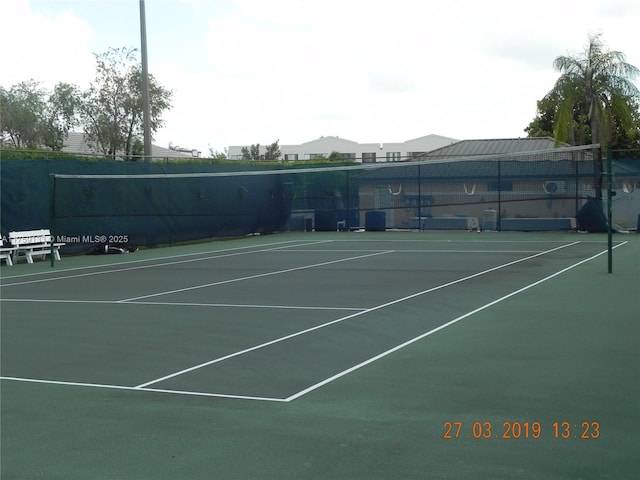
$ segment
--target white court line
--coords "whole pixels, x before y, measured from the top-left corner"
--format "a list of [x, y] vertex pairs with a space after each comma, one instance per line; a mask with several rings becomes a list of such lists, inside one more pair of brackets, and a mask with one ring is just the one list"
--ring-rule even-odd
[[[523, 254], [537, 253], [540, 250], [490, 250], [446, 249], [400, 249], [394, 248], [393, 253], [447, 253], [458, 254], [469, 253], [476, 254], [480, 253], [485, 254], [502, 254], [506, 253]], [[317, 252], [330, 253], [369, 252], [379, 252], [381, 249], [371, 249], [373, 250], [364, 249], [304, 249], [294, 247], [283, 253], [302, 252], [313, 253]]]
[[199, 396], [238, 399], [267, 401], [278, 402], [285, 402], [288, 400], [280, 398], [235, 395], [215, 393], [183, 391], [179, 390], [156, 389], [152, 388], [142, 389], [135, 387], [115, 385], [76, 382], [49, 380], [34, 379], [18, 377], [0, 376], [0, 380], [6, 380], [27, 383], [35, 383], [57, 385], [61, 385], [98, 388], [119, 390], [138, 391], [144, 390], [149, 392], [164, 393], [193, 396]]
[[[510, 293], [458, 317], [435, 328], [401, 344], [394, 347], [352, 367], [332, 376], [293, 395], [287, 397], [286, 401], [292, 401], [301, 397], [311, 392], [361, 368], [389, 355], [450, 326], [466, 318], [495, 305], [566, 272], [582, 264], [592, 260], [608, 252], [608, 249], [593, 256], [578, 262], [535, 282]], [[612, 248], [617, 248], [627, 243], [626, 241]]]
[[[458, 317], [435, 328], [354, 366], [300, 391], [286, 398], [277, 398], [253, 396], [231, 395], [226, 394], [150, 388], [144, 387], [163, 379], [161, 379], [134, 387], [114, 385], [46, 380], [24, 378], [18, 377], [0, 376], [0, 380], [5, 380], [30, 383], [34, 383], [89, 387], [130, 391], [139, 391], [196, 396], [280, 402], [289, 403], [297, 399], [361, 368], [402, 349], [454, 324], [479, 312], [487, 309], [499, 303], [545, 282], [604, 254], [609, 250], [606, 250], [578, 262], [535, 282], [510, 293]], [[441, 286], [373, 308], [362, 313], [378, 309], [402, 301], [407, 298], [411, 298], [464, 280], [460, 280]], [[283, 338], [284, 339], [299, 335], [323, 326], [323, 325]], [[359, 315], [355, 314], [324, 325], [329, 325]], [[231, 355], [218, 360], [201, 365], [205, 366], [235, 355]], [[200, 368], [196, 366], [171, 376]], [[466, 278], [471, 278], [489, 272], [485, 271]], [[612, 248], [617, 248], [628, 243], [625, 241]], [[262, 347], [258, 346], [239, 353], [243, 353]], [[502, 265], [491, 270], [502, 268]], [[276, 343], [279, 339], [268, 344]], [[505, 266], [518, 262], [511, 262]]]
[[[484, 306], [474, 310], [398, 346], [320, 382], [284, 399], [252, 396], [239, 396], [220, 394], [194, 392], [147, 388], [139, 385], [135, 387], [69, 382], [50, 381], [12, 377], [0, 377], [0, 380], [12, 380], [16, 381], [68, 385], [91, 386], [100, 388], [171, 393], [186, 395], [259, 400], [282, 402], [290, 402], [331, 382], [406, 346], [416, 342], [463, 319], [543, 282], [561, 274], [606, 253], [605, 251], [581, 261], [532, 284], [509, 294]], [[436, 287], [362, 312], [365, 313], [424, 294], [486, 273], [557, 250], [565, 246], [563, 246], [512, 262]], [[360, 315], [355, 314], [329, 323], [331, 324]], [[627, 243], [626, 241], [614, 247], [614, 249]], [[291, 336], [302, 335], [307, 330]], [[220, 360], [215, 360], [207, 364], [215, 363]], [[582, 242], [573, 242], [570, 246]], [[276, 343], [279, 339], [268, 344]], [[320, 325], [315, 329], [324, 327]], [[146, 384], [155, 383], [155, 381]]]
[[580, 242], [574, 242], [572, 243], [558, 247], [494, 267], [447, 283], [382, 304], [341, 318], [300, 331], [227, 355], [163, 376], [139, 385], [135, 388], [144, 388], [150, 385], [164, 381], [229, 359], [235, 357], [279, 343], [329, 326], [362, 315], [441, 289], [445, 288], [512, 265], [574, 245]]
[[[569, 242], [569, 240], [558, 239], [552, 240], [551, 239], [545, 240], [509, 239], [487, 238], [493, 235], [498, 235], [507, 234], [513, 232], [494, 232], [486, 234], [485, 238], [479, 238], [474, 234], [470, 235], [476, 238], [472, 240], [450, 239], [409, 239], [395, 238], [391, 240], [382, 238], [374, 239], [361, 237], [348, 239], [344, 238], [337, 238], [331, 241], [338, 243], [343, 242], [348, 243], [352, 242], [363, 243], [378, 243], [382, 242], [403, 243], [449, 243], [453, 244], [458, 243], [514, 243], [518, 244], [539, 243], [551, 243], [556, 244]], [[579, 243], [594, 244], [601, 244], [606, 245], [607, 241], [595, 240], [586, 240], [579, 240]]]
[[[277, 245], [287, 246], [287, 244], [299, 242], [299, 240], [290, 240], [286, 241], [251, 245], [215, 250], [196, 252], [142, 259], [130, 260], [99, 265], [91, 265], [79, 267], [61, 268], [55, 270], [60, 273], [72, 271], [92, 269], [121, 265], [128, 265], [137, 263], [148, 262], [200, 255], [223, 252], [226, 252]], [[52, 270], [47, 271], [28, 273], [6, 277], [7, 279], [46, 275], [52, 273]], [[318, 240], [317, 243], [323, 243], [331, 240]]]
[[262, 304], [236, 304], [214, 303], [178, 302], [151, 302], [137, 301], [125, 302], [109, 300], [76, 300], [54, 299], [36, 299], [14, 298], [0, 298], [0, 302], [44, 303], [83, 304], [132, 305], [171, 306], [223, 307], [238, 308], [286, 309], [301, 310], [358, 311], [366, 310], [366, 307], [336, 307], [314, 306], [273, 305]]
[[[0, 287], [14, 286], [88, 276], [105, 274], [161, 266], [240, 255], [293, 248], [325, 243], [336, 243], [340, 242], [351, 243], [373, 243], [388, 242], [388, 240], [365, 239], [359, 237], [355, 239], [342, 239], [307, 241], [293, 240], [244, 246], [206, 252], [196, 252], [145, 259], [130, 260], [99, 265], [57, 269], [54, 273], [61, 273], [92, 269], [101, 269], [101, 271], [75, 275], [64, 275], [20, 282], [6, 283], [12, 279], [45, 275], [50, 275], [51, 271], [29, 273], [0, 278]], [[473, 240], [397, 239], [392, 242], [413, 243], [556, 243], [566, 242], [561, 240]], [[215, 252], [216, 255], [187, 260], [181, 260], [156, 264], [105, 270], [111, 267], [119, 265], [127, 265], [201, 255], [207, 255]], [[225, 255], [218, 254], [233, 251], [279, 245], [278, 247], [241, 252]], [[490, 251], [486, 253], [520, 253], [519, 251], [496, 252]], [[603, 243], [601, 242], [583, 240], [579, 243]], [[450, 253], [459, 253], [455, 249]], [[325, 250], [329, 252], [342, 250]], [[322, 250], [309, 250], [313, 252]], [[530, 253], [527, 251], [522, 251], [522, 253]], [[367, 251], [359, 249], [358, 251]]]
[[[66, 275], [26, 281], [10, 283], [0, 283], [0, 287], [6, 287], [45, 282], [52, 281], [57, 281], [88, 276], [101, 275], [126, 271], [152, 268], [185, 263], [196, 262], [213, 259], [267, 252], [290, 248], [289, 244], [276, 247], [242, 252], [227, 253], [221, 254], [217, 253], [214, 255], [185, 260], [180, 260], [149, 265], [141, 265], [130, 267], [71, 275]], [[170, 258], [178, 258], [183, 256], [200, 255], [207, 252], [188, 254], [166, 257], [158, 259], [137, 260], [130, 262], [120, 262], [115, 265], [148, 262]], [[100, 266], [80, 267], [77, 269], [99, 268], [107, 268], [114, 264], [109, 264]], [[300, 245], [303, 246], [330, 242], [330, 240], [323, 240]], [[221, 251], [226, 252], [242, 249], [250, 248], [252, 247], [239, 247]], [[65, 271], [71, 271], [76, 269], [70, 269]], [[30, 276], [30, 273], [23, 276]], [[285, 244], [291, 242], [281, 242]], [[10, 279], [19, 277], [9, 277]], [[41, 272], [43, 274], [50, 272]]]
[[142, 299], [177, 293], [226, 284], [247, 280], [297, 271], [343, 262], [385, 254], [392, 253], [392, 251], [377, 251], [379, 252], [364, 255], [360, 255], [346, 258], [297, 267], [247, 276], [204, 284], [151, 294], [120, 300], [121, 303], [126, 303]]
[[335, 307], [313, 306], [272, 305], [246, 304], [227, 304], [217, 303], [213, 304], [181, 302], [156, 302], [134, 301], [128, 302], [115, 302], [121, 305], [125, 304], [140, 305], [178, 306], [228, 307], [232, 308], [283, 309], [306, 310], [353, 311], [363, 311], [367, 309], [364, 307]]

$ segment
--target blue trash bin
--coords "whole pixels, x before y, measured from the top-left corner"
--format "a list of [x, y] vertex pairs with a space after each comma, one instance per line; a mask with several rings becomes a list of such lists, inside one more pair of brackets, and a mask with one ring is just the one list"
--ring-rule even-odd
[[384, 211], [368, 211], [365, 215], [365, 231], [386, 231], [386, 215]]

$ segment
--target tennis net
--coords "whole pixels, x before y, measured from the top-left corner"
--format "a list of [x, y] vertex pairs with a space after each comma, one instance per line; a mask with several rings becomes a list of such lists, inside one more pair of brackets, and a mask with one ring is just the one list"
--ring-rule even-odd
[[[479, 157], [443, 158], [425, 156], [415, 161], [324, 167], [273, 168], [264, 170], [176, 174], [116, 175], [52, 175], [52, 224], [58, 238], [76, 239], [91, 238], [97, 235], [123, 235], [137, 245], [167, 244], [211, 237], [291, 230], [332, 230], [366, 228], [372, 230], [438, 228], [438, 223], [455, 229], [459, 225], [482, 227], [483, 222], [498, 230], [504, 218], [574, 218], [589, 197], [594, 197], [599, 186], [599, 169], [592, 155], [592, 146]], [[448, 222], [442, 219], [463, 219]]]

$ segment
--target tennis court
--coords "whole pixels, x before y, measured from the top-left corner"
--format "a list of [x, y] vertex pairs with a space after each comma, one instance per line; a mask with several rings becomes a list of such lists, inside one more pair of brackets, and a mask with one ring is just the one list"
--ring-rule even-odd
[[2, 268], [2, 478], [639, 478], [640, 328], [638, 324], [638, 236], [615, 237], [615, 273], [606, 274], [606, 236], [574, 234], [354, 232], [281, 234], [166, 248], [148, 249], [125, 255], [66, 257], [52, 269], [47, 262]]

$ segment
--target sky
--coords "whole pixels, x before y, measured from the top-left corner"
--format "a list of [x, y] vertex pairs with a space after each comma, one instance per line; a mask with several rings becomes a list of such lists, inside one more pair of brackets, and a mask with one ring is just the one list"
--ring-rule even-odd
[[[155, 133], [153, 144], [200, 150], [206, 156], [210, 151], [219, 152], [232, 145], [298, 144], [326, 136], [336, 136], [361, 143], [401, 142], [431, 134], [461, 139], [526, 137], [524, 130], [536, 115], [536, 102], [552, 88], [559, 75], [553, 68], [553, 60], [560, 55], [577, 55], [584, 51], [589, 34], [599, 33], [609, 49], [625, 53], [628, 62], [640, 68], [640, 43], [636, 34], [640, 19], [640, 3], [636, 0], [539, 0], [530, 3], [507, 0], [450, 0], [446, 1], [404, 0], [145, 0], [147, 43], [149, 71], [163, 87], [173, 91], [172, 108], [163, 115], [165, 126]], [[113, 48], [140, 48], [140, 0], [12, 0], [2, 4], [0, 83], [5, 88], [33, 78], [49, 89], [59, 82], [69, 82], [85, 89], [95, 77], [95, 55]]]

